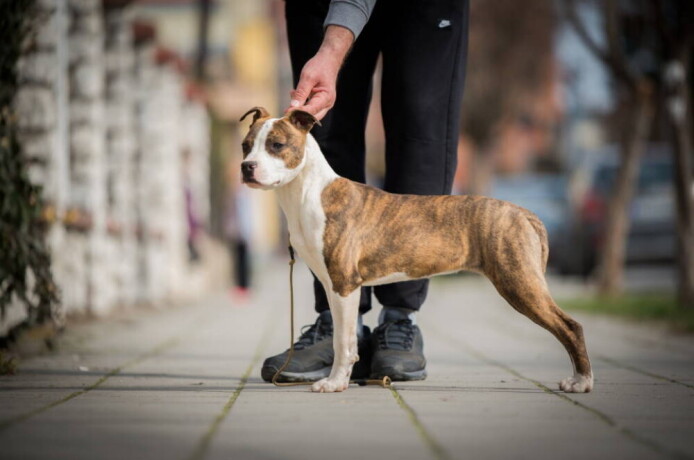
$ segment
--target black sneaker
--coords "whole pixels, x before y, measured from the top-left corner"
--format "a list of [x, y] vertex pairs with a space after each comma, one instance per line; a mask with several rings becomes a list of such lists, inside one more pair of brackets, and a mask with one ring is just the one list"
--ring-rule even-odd
[[[320, 313], [314, 324], [305, 326], [299, 339], [294, 345], [294, 355], [288, 366], [278, 377], [278, 382], [313, 382], [329, 376], [334, 359], [333, 340], [333, 324], [330, 311], [325, 311]], [[360, 360], [353, 367], [352, 379], [363, 379], [368, 375], [370, 354], [368, 350], [370, 331], [368, 327], [363, 326], [363, 333], [358, 345]], [[264, 361], [261, 371], [261, 376], [265, 381], [270, 382], [275, 374], [282, 366], [286, 360], [288, 354], [288, 350], [282, 353], [268, 358]]]
[[407, 316], [396, 311], [393, 313], [387, 312], [384, 322], [373, 330], [371, 337], [372, 354], [370, 379], [381, 379], [386, 376], [395, 381], [401, 381], [424, 380], [427, 375], [425, 368], [426, 360], [423, 354], [423, 338], [420, 330]]

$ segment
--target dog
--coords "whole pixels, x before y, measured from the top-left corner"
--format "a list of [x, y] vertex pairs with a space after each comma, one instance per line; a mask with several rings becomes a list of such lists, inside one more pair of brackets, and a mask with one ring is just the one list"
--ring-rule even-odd
[[334, 324], [334, 362], [329, 376], [314, 383], [311, 390], [318, 392], [339, 392], [348, 388], [353, 364], [358, 360], [356, 327], [361, 286], [370, 286], [423, 278], [466, 270], [484, 274], [512, 307], [554, 335], [566, 349], [573, 365], [574, 375], [561, 381], [558, 386], [565, 392], [590, 392], [593, 387], [593, 376], [581, 325], [560, 309], [551, 297], [544, 275], [548, 256], [547, 233], [541, 221], [531, 212], [510, 203], [481, 196], [425, 196], [393, 194], [340, 177], [330, 168], [310, 130], [318, 121], [309, 113], [295, 109], [282, 118], [272, 118], [265, 108], [255, 107], [241, 117], [241, 121], [253, 113], [252, 123], [242, 143], [243, 158], [241, 165], [242, 181], [251, 188], [276, 191], [279, 203], [287, 219], [291, 245], [325, 287]]

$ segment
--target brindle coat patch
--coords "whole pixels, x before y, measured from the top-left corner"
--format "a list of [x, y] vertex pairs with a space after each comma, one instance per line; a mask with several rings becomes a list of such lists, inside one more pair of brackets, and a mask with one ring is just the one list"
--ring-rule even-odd
[[577, 372], [583, 375], [592, 375], [581, 326], [557, 306], [548, 291], [544, 276], [548, 254], [547, 233], [541, 221], [530, 211], [507, 202], [479, 196], [421, 196], [392, 194], [338, 177], [322, 191], [321, 200], [326, 216], [323, 255], [334, 291], [344, 297], [365, 283], [396, 273], [404, 273], [411, 278], [423, 278], [439, 273], [465, 270], [481, 272], [489, 278], [502, 296], [518, 311], [555, 335], [568, 351]]
[[303, 158], [303, 154], [306, 139], [305, 135], [299, 135], [299, 129], [295, 126], [286, 118], [282, 118], [275, 122], [267, 137], [265, 146], [268, 153], [282, 160], [288, 169], [293, 169], [299, 166]]
[[[321, 197], [326, 216], [323, 256], [335, 291], [343, 297], [364, 283], [381, 278], [393, 273], [404, 273], [411, 278], [424, 278], [438, 273], [467, 270], [483, 272], [493, 281], [502, 277], [518, 276], [529, 267], [534, 267], [540, 276], [546, 265], [547, 243], [546, 232], [535, 214], [510, 203], [479, 196], [421, 196], [392, 194], [339, 177], [325, 188]], [[542, 260], [531, 260], [528, 254], [543, 254]], [[528, 246], [539, 247], [537, 252], [527, 250]]]

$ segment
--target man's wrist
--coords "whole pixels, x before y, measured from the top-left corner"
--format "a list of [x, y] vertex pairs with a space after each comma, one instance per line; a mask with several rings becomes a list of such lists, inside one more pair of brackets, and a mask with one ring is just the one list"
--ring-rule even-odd
[[349, 29], [353, 34], [355, 40], [360, 34], [367, 23], [375, 6], [376, 0], [331, 0], [324, 24], [325, 29], [331, 25], [338, 25]]

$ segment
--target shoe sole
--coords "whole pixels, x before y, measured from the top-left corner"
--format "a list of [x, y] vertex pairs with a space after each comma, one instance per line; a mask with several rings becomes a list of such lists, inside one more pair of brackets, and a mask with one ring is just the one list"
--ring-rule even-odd
[[[331, 367], [326, 367], [318, 370], [300, 373], [290, 372], [282, 372], [278, 377], [278, 382], [287, 383], [314, 382], [329, 376]], [[261, 371], [263, 379], [268, 382], [271, 382], [277, 370], [273, 368], [266, 368]]]
[[378, 374], [379, 373], [372, 373], [370, 377], [372, 379], [381, 379], [387, 375], [392, 381], [416, 381], [425, 380], [427, 377], [427, 373], [425, 369], [421, 369], [423, 370], [408, 372], [386, 372]]
[[[294, 372], [282, 372], [278, 378], [278, 382], [285, 383], [310, 382], [314, 382], [329, 376], [331, 370], [330, 366], [318, 370], [300, 373]], [[262, 378], [267, 382], [271, 382], [278, 369], [273, 368], [263, 368], [261, 371]], [[360, 370], [355, 364], [355, 369], [353, 370], [352, 379], [358, 380], [366, 377], [367, 373]]]

